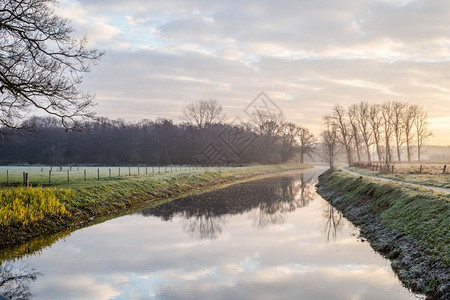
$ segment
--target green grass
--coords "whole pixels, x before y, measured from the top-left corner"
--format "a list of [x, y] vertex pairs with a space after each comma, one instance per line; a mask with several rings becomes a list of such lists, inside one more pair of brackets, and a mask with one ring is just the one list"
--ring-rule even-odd
[[50, 187], [2, 187], [0, 195], [0, 248], [26, 241], [34, 237], [53, 233], [85, 223], [94, 218], [122, 211], [139, 204], [158, 200], [171, 198], [185, 194], [199, 192], [218, 185], [230, 183], [245, 179], [309, 167], [305, 164], [284, 164], [280, 165], [269, 165], [229, 168], [216, 168], [165, 173], [156, 175], [126, 176], [109, 180], [75, 181], [68, 183], [61, 183], [58, 188]]
[[351, 202], [353, 206], [362, 208], [369, 214], [376, 214], [386, 226], [399, 230], [411, 236], [421, 244], [432, 250], [437, 256], [442, 258], [445, 263], [450, 266], [450, 196], [447, 194], [439, 193], [424, 189], [405, 186], [400, 183], [383, 183], [365, 178], [360, 178], [341, 172], [334, 172], [324, 175], [321, 181], [325, 184], [327, 188], [338, 192]]

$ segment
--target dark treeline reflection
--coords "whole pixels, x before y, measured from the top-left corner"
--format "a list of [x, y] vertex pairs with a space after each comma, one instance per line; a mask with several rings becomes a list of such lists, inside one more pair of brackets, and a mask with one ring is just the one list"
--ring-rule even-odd
[[141, 212], [144, 216], [155, 216], [167, 221], [171, 220], [175, 217], [181, 217], [183, 221], [182, 230], [194, 238], [205, 239], [214, 239], [220, 236], [223, 227], [226, 223], [226, 216], [241, 214], [248, 212], [255, 228], [265, 228], [274, 224], [283, 224], [286, 220], [287, 214], [297, 209], [308, 205], [315, 195], [315, 188], [313, 180], [314, 173], [309, 173], [291, 177], [275, 178], [231, 186], [224, 189], [203, 194], [186, 197], [169, 203], [145, 210]]
[[11, 263], [4, 263], [0, 265], [0, 294], [8, 299], [19, 299], [23, 300], [32, 299], [32, 294], [30, 290], [30, 284], [36, 280], [41, 274], [32, 269], [25, 267], [17, 268]]

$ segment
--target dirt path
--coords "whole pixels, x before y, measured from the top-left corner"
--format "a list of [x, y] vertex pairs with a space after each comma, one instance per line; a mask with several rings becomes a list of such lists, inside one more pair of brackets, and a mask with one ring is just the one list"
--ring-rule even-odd
[[427, 189], [437, 192], [441, 193], [450, 194], [450, 188], [445, 188], [437, 187], [426, 185], [419, 184], [406, 182], [405, 181], [401, 181], [389, 179], [376, 176], [369, 175], [349, 170], [345, 167], [341, 169], [341, 170], [351, 175], [360, 177], [359, 176], [368, 178], [381, 181], [382, 182], [391, 182], [404, 184], [413, 187], [415, 187]]

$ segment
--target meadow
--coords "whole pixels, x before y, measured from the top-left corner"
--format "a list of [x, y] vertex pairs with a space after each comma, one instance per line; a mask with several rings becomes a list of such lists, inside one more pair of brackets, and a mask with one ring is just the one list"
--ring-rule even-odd
[[419, 184], [427, 186], [433, 186], [437, 187], [450, 188], [450, 174], [448, 168], [444, 174], [444, 164], [394, 164], [394, 173], [382, 173], [368, 169], [352, 167], [350, 169], [367, 175], [376, 176], [401, 182]]

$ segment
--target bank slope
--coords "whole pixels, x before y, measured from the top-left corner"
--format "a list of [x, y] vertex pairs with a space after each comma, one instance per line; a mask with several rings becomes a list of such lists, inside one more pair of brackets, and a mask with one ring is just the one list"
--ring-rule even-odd
[[329, 202], [340, 210], [351, 221], [361, 229], [361, 235], [370, 241], [372, 247], [391, 260], [392, 267], [403, 283], [415, 292], [426, 294], [431, 299], [450, 299], [450, 196], [422, 189], [409, 187], [405, 185], [394, 183], [386, 183], [346, 174], [341, 171], [328, 171], [319, 177], [318, 192]]

